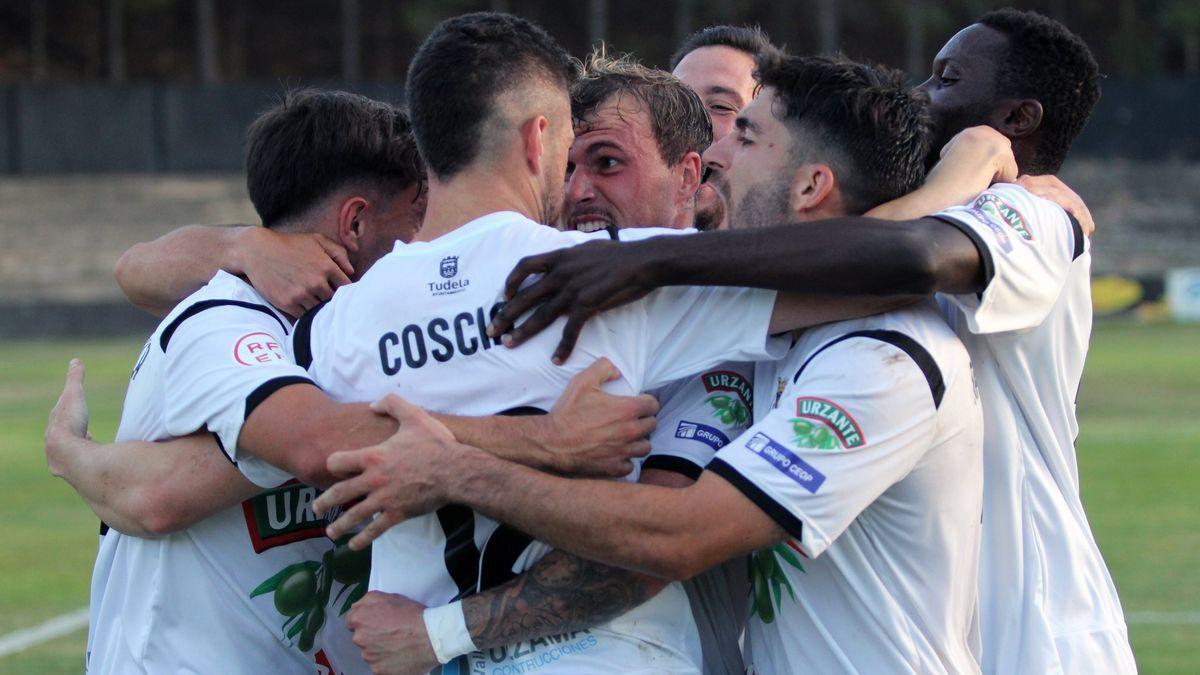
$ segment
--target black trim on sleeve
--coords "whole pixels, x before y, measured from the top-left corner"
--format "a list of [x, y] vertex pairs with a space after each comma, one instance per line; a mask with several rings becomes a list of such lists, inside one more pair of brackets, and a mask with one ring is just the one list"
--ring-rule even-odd
[[257, 387], [247, 396], [244, 419], [248, 419], [252, 412], [271, 395], [280, 389], [296, 384], [307, 384], [317, 386], [311, 379], [301, 376], [282, 376], [268, 380]]
[[206, 310], [222, 306], [237, 306], [262, 312], [278, 321], [286, 336], [289, 332], [286, 323], [273, 311], [265, 305], [242, 301], [222, 299], [198, 301], [179, 314], [163, 331], [160, 337], [160, 349], [165, 353], [169, 342], [174, 333], [185, 320]]
[[797, 541], [801, 541], [803, 528], [802, 521], [754, 484], [730, 465], [719, 458], [714, 458], [705, 469], [723, 478], [741, 492]]
[[[980, 256], [984, 277], [983, 289], [987, 288], [994, 277], [995, 271], [994, 261], [991, 254], [991, 250], [977, 231], [968, 225], [954, 218], [944, 215], [936, 214], [930, 217], [943, 222], [956, 228], [970, 239], [975, 246]], [[982, 290], [978, 295], [982, 299]]]
[[1073, 215], [1068, 212], [1067, 216], [1072, 226], [1074, 238], [1074, 244], [1073, 261], [1079, 258], [1085, 252], [1085, 237], [1080, 223]]
[[104, 536], [110, 531], [110, 527], [102, 520], [100, 521], [99, 534], [100, 536]]
[[328, 302], [322, 302], [303, 314], [296, 322], [292, 336], [293, 351], [296, 364], [305, 369], [309, 369], [312, 363], [311, 334], [312, 323], [316, 315]]
[[651, 455], [646, 458], [642, 465], [642, 470], [653, 469], [676, 473], [684, 476], [693, 480], [698, 480], [703, 471], [702, 467], [692, 461], [685, 458], [671, 455]]
[[210, 431], [221, 453], [221, 455], [235, 467], [239, 466], [238, 465], [237, 461], [227, 452], [221, 439], [217, 433]]
[[906, 353], [920, 369], [928, 383], [935, 407], [940, 407], [945, 391], [945, 384], [939, 367], [929, 352], [918, 342], [904, 333], [890, 330], [864, 330], [847, 333], [823, 345], [804, 362], [793, 377], [792, 382], [796, 383], [804, 369], [820, 354], [827, 349], [841, 342], [854, 338], [864, 338], [877, 340], [893, 345]]

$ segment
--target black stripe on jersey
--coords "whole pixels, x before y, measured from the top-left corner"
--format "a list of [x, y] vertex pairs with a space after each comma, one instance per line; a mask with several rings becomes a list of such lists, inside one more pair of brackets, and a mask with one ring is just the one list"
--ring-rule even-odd
[[301, 376], [283, 376], [268, 380], [257, 387], [247, 396], [245, 410], [244, 419], [248, 419], [252, 412], [272, 394], [285, 387], [297, 384], [317, 385], [311, 379]]
[[1067, 214], [1073, 230], [1074, 240], [1074, 249], [1072, 261], [1077, 259], [1085, 252], [1085, 237], [1080, 223], [1073, 215], [1068, 212]]
[[703, 471], [702, 467], [690, 460], [682, 457], [661, 454], [648, 456], [642, 464], [642, 470], [655, 469], [679, 474], [694, 480], [698, 480]]
[[303, 314], [296, 323], [292, 337], [293, 350], [296, 364], [305, 369], [309, 369], [312, 363], [311, 334], [312, 323], [316, 315], [327, 303], [322, 302]]
[[620, 241], [619, 232], [618, 228], [614, 225], [608, 225], [605, 229], [608, 234], [612, 240], [616, 241]]
[[435, 512], [443, 531], [445, 539], [444, 559], [447, 571], [460, 591], [451, 601], [468, 596], [475, 591], [479, 573], [480, 552], [474, 540], [475, 522], [474, 512], [468, 507], [457, 504], [450, 504], [439, 509]]
[[99, 535], [104, 536], [110, 531], [110, 527], [103, 521], [101, 519], [99, 530]]
[[714, 458], [706, 468], [724, 479], [741, 492], [797, 541], [801, 541], [803, 522], [730, 465], [719, 458]]
[[797, 382], [804, 369], [823, 351], [841, 342], [854, 338], [864, 338], [877, 340], [891, 344], [905, 352], [921, 370], [929, 386], [935, 407], [940, 407], [945, 391], [945, 383], [937, 363], [926, 349], [911, 337], [898, 331], [886, 330], [864, 330], [847, 333], [822, 346], [801, 365], [792, 379], [793, 383]]
[[220, 451], [222, 456], [234, 466], [237, 467], [237, 462], [226, 450], [220, 437], [216, 432], [210, 432]]
[[185, 320], [206, 310], [222, 306], [237, 306], [262, 312], [278, 321], [286, 336], [289, 332], [286, 323], [273, 311], [265, 305], [234, 300], [213, 299], [198, 302], [192, 305], [178, 315], [163, 331], [160, 337], [160, 347], [164, 353], [173, 334]]
[[[990, 250], [977, 231], [964, 223], [952, 217], [939, 215], [932, 215], [931, 217], [954, 227], [968, 237], [975, 246], [980, 256], [984, 279], [982, 289], [985, 289], [990, 285], [995, 273], [994, 261]], [[982, 290], [977, 294], [982, 300]]]

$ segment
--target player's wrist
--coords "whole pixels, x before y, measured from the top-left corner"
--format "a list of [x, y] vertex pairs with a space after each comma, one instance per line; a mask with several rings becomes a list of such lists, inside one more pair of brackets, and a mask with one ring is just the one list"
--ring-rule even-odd
[[232, 274], [243, 276], [247, 274], [256, 255], [263, 250], [265, 240], [272, 234], [268, 228], [250, 225], [233, 226], [232, 245], [225, 248], [221, 268]]
[[423, 618], [431, 648], [434, 656], [440, 664], [446, 664], [456, 658], [478, 650], [467, 627], [462, 600], [448, 605], [424, 609]]

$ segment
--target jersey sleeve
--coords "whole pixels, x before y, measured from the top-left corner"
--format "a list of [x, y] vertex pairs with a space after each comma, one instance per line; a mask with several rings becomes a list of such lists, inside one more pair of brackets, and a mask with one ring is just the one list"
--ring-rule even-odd
[[648, 315], [646, 330], [647, 352], [644, 388], [652, 389], [712, 367], [724, 361], [753, 361], [778, 359], [786, 353], [788, 344], [786, 339], [771, 337], [768, 333], [777, 293], [771, 290], [730, 287], [673, 286], [655, 290], [643, 301]]
[[1087, 250], [1088, 243], [1078, 222], [1056, 204], [1033, 195], [1015, 185], [996, 185], [979, 196], [971, 205], [951, 208], [933, 216], [963, 231], [975, 244], [983, 261], [986, 283], [983, 293], [947, 296], [963, 314], [972, 333], [982, 334], [1030, 329], [1041, 324], [1053, 307], [1064, 285], [1073, 261]]
[[913, 341], [883, 341], [866, 336], [834, 341], [810, 358], [787, 388], [778, 405], [758, 423], [718, 452], [707, 468], [728, 481], [786, 530], [810, 558], [820, 555], [881, 494], [909, 473], [930, 445], [934, 436], [941, 375], [928, 352]]
[[653, 392], [659, 401], [658, 425], [650, 438], [651, 450], [641, 468], [671, 471], [696, 480], [717, 451], [750, 427], [753, 417], [753, 374], [751, 364], [724, 364], [716, 369], [683, 379]]
[[185, 312], [163, 332], [160, 346], [164, 352], [164, 412], [167, 431], [173, 436], [183, 436], [202, 429], [212, 432], [227, 455], [249, 480], [262, 487], [273, 487], [291, 478], [287, 473], [237, 449], [241, 426], [256, 406], [280, 388], [297, 383], [312, 383], [303, 370], [285, 356], [286, 328], [276, 314], [263, 305], [230, 302], [207, 307], [195, 313]]

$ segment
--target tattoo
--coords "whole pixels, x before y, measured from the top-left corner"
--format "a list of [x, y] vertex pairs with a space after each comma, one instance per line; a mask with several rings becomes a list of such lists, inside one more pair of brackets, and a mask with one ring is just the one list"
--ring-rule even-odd
[[592, 627], [609, 620], [649, 600], [667, 584], [665, 580], [583, 559], [555, 549], [525, 573], [500, 586], [467, 598], [462, 602], [466, 624], [475, 643], [481, 650]]

